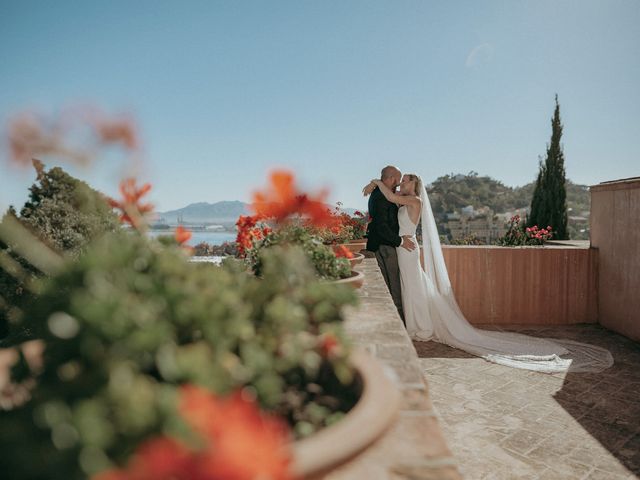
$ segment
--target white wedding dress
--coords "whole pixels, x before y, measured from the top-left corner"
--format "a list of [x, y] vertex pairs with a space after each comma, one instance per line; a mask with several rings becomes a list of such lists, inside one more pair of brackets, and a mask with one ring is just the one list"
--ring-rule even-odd
[[[410, 252], [401, 247], [397, 248], [401, 282], [403, 307], [407, 331], [413, 339], [426, 341], [432, 340], [452, 346], [495, 363], [518, 368], [550, 373], [570, 371], [575, 372], [599, 372], [608, 368], [614, 363], [609, 351], [602, 348], [569, 340], [545, 339], [509, 332], [481, 330], [472, 326], [465, 318], [454, 297], [443, 256], [438, 233], [426, 191], [422, 188], [421, 196], [423, 205], [421, 216], [424, 261], [425, 269], [421, 267], [420, 248]], [[398, 211], [400, 235], [415, 236], [417, 226], [410, 219], [407, 207], [402, 206]]]

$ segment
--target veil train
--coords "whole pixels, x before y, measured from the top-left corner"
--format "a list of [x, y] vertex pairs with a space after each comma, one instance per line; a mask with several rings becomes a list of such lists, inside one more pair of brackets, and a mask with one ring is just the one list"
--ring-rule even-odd
[[428, 300], [431, 304], [429, 310], [432, 316], [433, 332], [412, 332], [414, 338], [426, 340], [433, 339], [498, 364], [519, 368], [550, 373], [570, 371], [596, 373], [613, 366], [613, 358], [610, 352], [603, 348], [566, 339], [552, 339], [533, 337], [518, 333], [482, 330], [474, 327], [467, 321], [458, 305], [453, 292], [444, 258], [437, 228], [425, 185], [420, 181], [421, 213], [424, 271], [423, 279], [427, 284]]

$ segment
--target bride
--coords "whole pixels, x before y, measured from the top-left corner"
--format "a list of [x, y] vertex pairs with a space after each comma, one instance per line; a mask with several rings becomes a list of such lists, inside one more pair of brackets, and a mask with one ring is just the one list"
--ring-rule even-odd
[[[546, 339], [508, 332], [483, 330], [475, 328], [466, 320], [455, 299], [444, 260], [438, 232], [426, 190], [419, 176], [411, 174], [404, 174], [397, 195], [379, 180], [374, 180], [363, 190], [366, 196], [377, 186], [389, 201], [398, 204], [399, 235], [403, 237], [415, 237], [416, 230], [421, 221], [423, 248], [411, 251], [397, 247], [402, 293], [402, 300], [407, 330], [412, 338], [423, 341], [434, 340], [502, 365], [550, 373], [570, 371], [575, 372], [599, 372], [608, 368], [614, 363], [609, 351], [598, 347], [569, 340]], [[421, 253], [424, 261], [424, 270], [421, 265]]]

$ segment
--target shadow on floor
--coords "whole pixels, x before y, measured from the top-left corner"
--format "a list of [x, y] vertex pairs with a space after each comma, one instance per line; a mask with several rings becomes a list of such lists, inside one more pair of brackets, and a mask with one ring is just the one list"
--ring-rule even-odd
[[614, 357], [614, 365], [606, 371], [594, 374], [576, 373], [569, 372], [565, 377], [562, 387], [553, 397], [581, 426], [587, 432], [614, 456], [622, 464], [637, 476], [640, 476], [640, 344], [596, 326], [575, 340], [601, 346], [608, 349]]

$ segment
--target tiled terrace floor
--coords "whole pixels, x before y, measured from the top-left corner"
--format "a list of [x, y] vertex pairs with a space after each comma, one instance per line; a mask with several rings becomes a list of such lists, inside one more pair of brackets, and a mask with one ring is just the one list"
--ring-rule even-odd
[[600, 374], [542, 374], [492, 364], [450, 347], [432, 342], [414, 342], [429, 386], [431, 399], [450, 448], [463, 475], [468, 480], [499, 479], [631, 479], [640, 477], [640, 345], [597, 326], [583, 325], [557, 328], [519, 330], [526, 333], [540, 336], [570, 338], [607, 347], [612, 353], [616, 363], [612, 368]]

